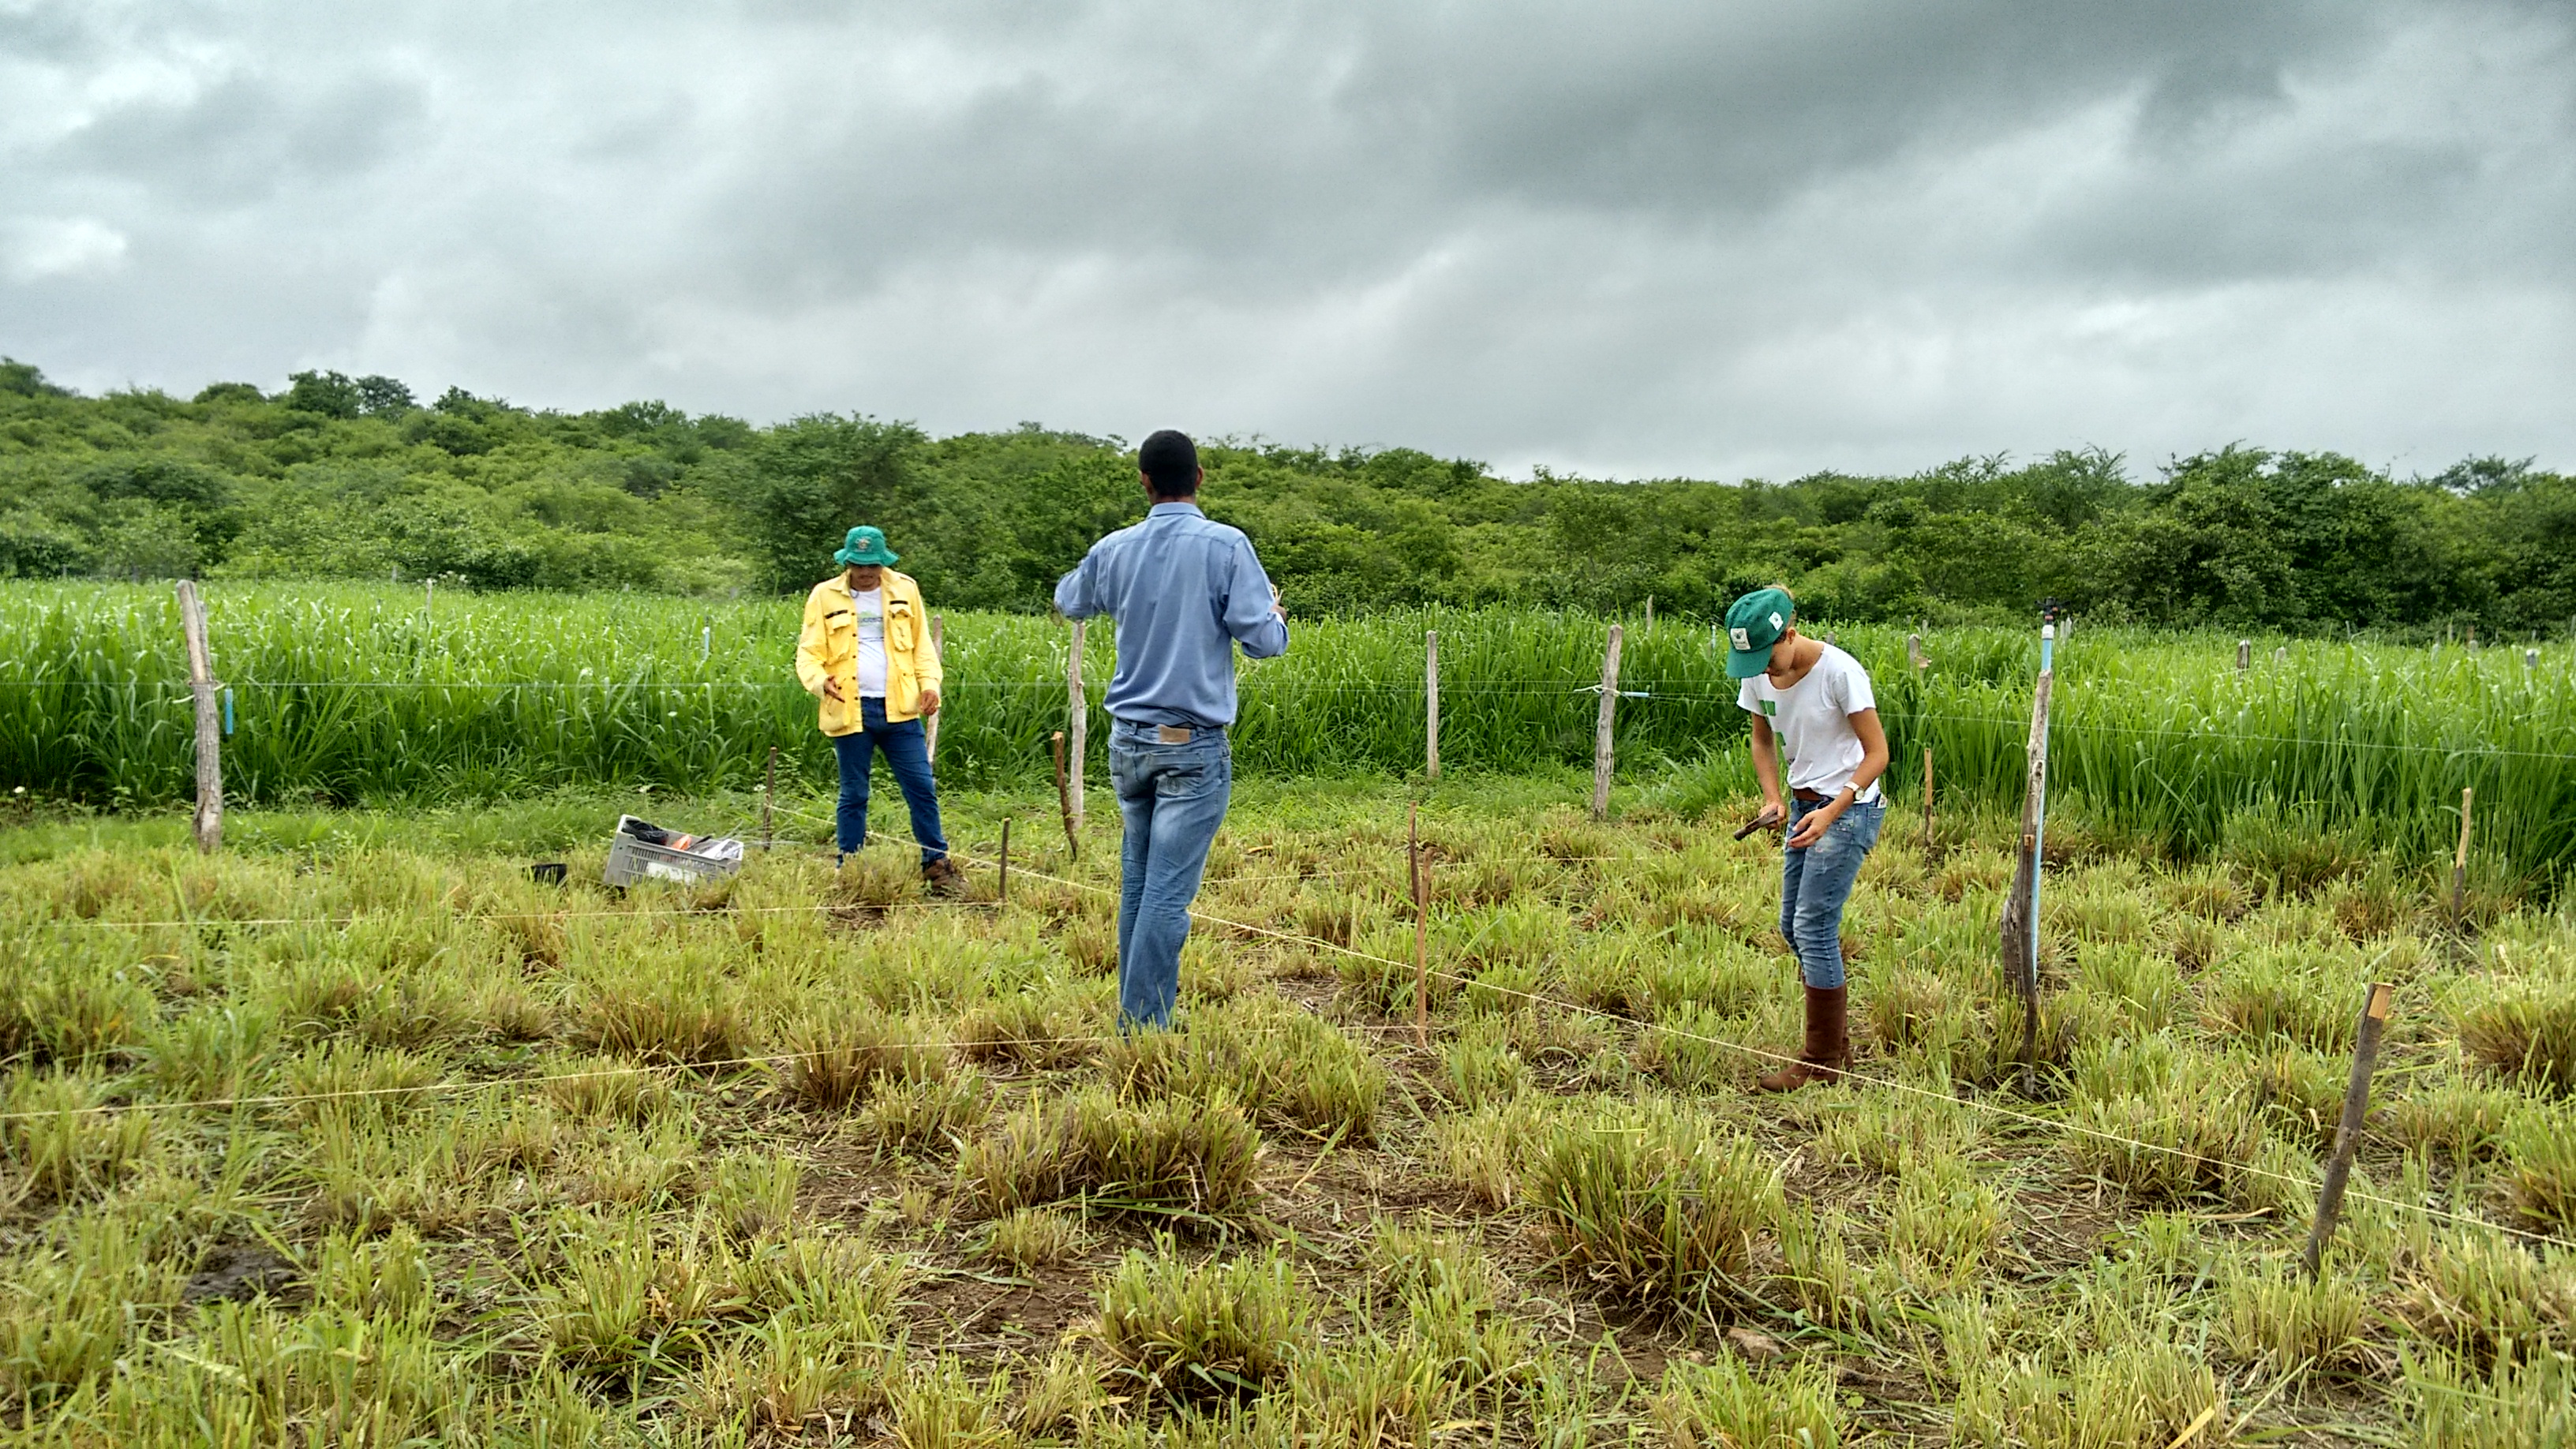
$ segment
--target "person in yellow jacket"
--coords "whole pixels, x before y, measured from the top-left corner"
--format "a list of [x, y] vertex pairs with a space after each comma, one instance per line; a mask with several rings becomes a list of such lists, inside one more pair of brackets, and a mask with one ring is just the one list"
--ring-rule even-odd
[[926, 883], [937, 895], [957, 894], [963, 878], [947, 854], [923, 720], [941, 709], [942, 668], [916, 581], [890, 567], [899, 561], [877, 527], [850, 528], [843, 547], [832, 556], [844, 572], [813, 587], [806, 601], [796, 658], [798, 675], [806, 690], [820, 698], [819, 727], [836, 749], [839, 778], [837, 841], [842, 860], [865, 844], [872, 755], [881, 750], [906, 801]]

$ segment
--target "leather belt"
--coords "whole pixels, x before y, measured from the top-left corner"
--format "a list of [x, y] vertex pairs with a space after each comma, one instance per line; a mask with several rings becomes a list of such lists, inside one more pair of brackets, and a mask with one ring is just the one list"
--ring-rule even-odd
[[1221, 729], [1206, 729], [1123, 720], [1118, 721], [1138, 730], [1151, 732], [1158, 744], [1173, 745], [1186, 744], [1203, 735], [1224, 733]]
[[1793, 795], [1796, 800], [1807, 803], [1823, 803], [1833, 798], [1809, 788], [1797, 788], [1793, 790]]

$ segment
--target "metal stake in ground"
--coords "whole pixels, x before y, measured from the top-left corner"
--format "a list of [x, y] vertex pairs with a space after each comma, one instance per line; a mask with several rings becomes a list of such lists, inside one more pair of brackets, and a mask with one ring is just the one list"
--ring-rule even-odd
[[2015, 878], [2001, 921], [2001, 944], [2004, 963], [2024, 1001], [2024, 1027], [2019, 1088], [2025, 1096], [2035, 1095], [2037, 1050], [2040, 1027], [2038, 988], [2039, 952], [2039, 879], [2042, 855], [2049, 713], [2053, 684], [2054, 626], [2043, 626], [2041, 669], [2035, 685], [2032, 723], [2027, 748], [2028, 771]]
[[1415, 951], [1417, 973], [1415, 999], [1415, 1034], [1418, 1046], [1427, 1046], [1428, 1020], [1427, 984], [1427, 895], [1425, 871], [1418, 831], [1418, 803], [1409, 805], [1408, 824], [1408, 844], [1411, 893], [1416, 914]]
[[2465, 873], [2471, 844], [2473, 787], [2463, 787], [2460, 808], [2460, 827], [2451, 882], [2451, 914], [2454, 930], [2459, 929], [2465, 918]]
[[1597, 821], [1606, 820], [1614, 761], [1613, 746], [1614, 715], [1618, 693], [1618, 674], [1623, 635], [1621, 626], [1614, 624], [1609, 627], [1602, 675], [1596, 730], [1595, 771], [1592, 816]]
[[2312, 1280], [2320, 1273], [2322, 1252], [2334, 1232], [2365, 1117], [2376, 1058], [2392, 1002], [2394, 988], [2384, 983], [2369, 986], [2357, 1028], [2355, 1053], [2333, 1148], [2325, 1170], [2312, 1230], [2305, 1249], [2304, 1265]]
[[180, 580], [176, 586], [194, 699], [197, 795], [194, 822], [195, 839], [201, 851], [210, 853], [220, 848], [222, 824], [221, 721], [217, 698], [218, 685], [212, 677], [204, 607], [192, 580]]
[[1087, 737], [1087, 698], [1082, 676], [1082, 667], [1085, 639], [1085, 620], [1071, 620], [1071, 639], [1067, 673], [1069, 708], [1069, 792], [1064, 795], [1069, 836], [1080, 829], [1084, 818], [1084, 766]]
[[1439, 776], [1439, 728], [1440, 724], [1438, 636], [1436, 631], [1427, 631], [1425, 688], [1426, 710], [1426, 779], [1437, 780]]
[[1060, 808], [1070, 858], [1078, 861], [1078, 833], [1074, 798], [1069, 788], [1066, 767], [1067, 739], [1064, 730], [1052, 733], [1051, 741], [1056, 783], [1058, 788]]

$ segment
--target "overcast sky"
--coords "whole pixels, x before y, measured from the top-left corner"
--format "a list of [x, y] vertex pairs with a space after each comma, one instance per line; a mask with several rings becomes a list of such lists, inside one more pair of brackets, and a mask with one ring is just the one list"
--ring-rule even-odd
[[821, 409], [913, 419], [938, 434], [1028, 421], [1133, 439], [1161, 425], [1289, 442], [1395, 446], [1612, 476], [1789, 477], [1815, 470], [1907, 471], [1961, 455], [2103, 445], [2144, 475], [2174, 454], [2231, 442], [2343, 451], [2406, 474], [2493, 452], [2576, 470], [2576, 17], [2570, 4], [1959, 3], [1077, 3], [150, 3], [0, 0], [0, 348], [83, 390], [283, 379], [312, 366], [574, 410], [642, 397], [767, 421]]

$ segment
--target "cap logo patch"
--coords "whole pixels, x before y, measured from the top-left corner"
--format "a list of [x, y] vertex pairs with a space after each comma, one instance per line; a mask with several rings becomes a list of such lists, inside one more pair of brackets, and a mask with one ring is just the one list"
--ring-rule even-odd
[[1776, 612], [1770, 615], [1770, 625], [1776, 630], [1784, 628], [1784, 618]]
[[1729, 631], [1734, 648], [1741, 650], [1748, 650], [1753, 647], [1750, 640], [1748, 631], [1743, 628], [1734, 628]]

